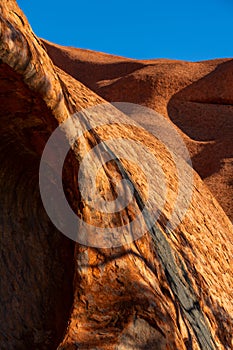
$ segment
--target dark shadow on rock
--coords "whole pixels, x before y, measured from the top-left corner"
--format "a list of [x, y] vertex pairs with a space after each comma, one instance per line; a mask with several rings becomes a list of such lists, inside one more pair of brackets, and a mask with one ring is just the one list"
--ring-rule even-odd
[[0, 256], [0, 272], [1, 276], [0, 299], [0, 350], [19, 350], [32, 349], [39, 350], [56, 349], [62, 338], [66, 328], [73, 300], [74, 250], [74, 244], [54, 227], [44, 209], [41, 201], [39, 189], [39, 169], [40, 155], [54, 125], [48, 124], [53, 118], [42, 100], [28, 89], [20, 77], [8, 66], [0, 63], [0, 96], [1, 106], [0, 115], [1, 119], [0, 142], [0, 187], [1, 191], [0, 214], [1, 235]]
[[[193, 83], [172, 96], [167, 107], [169, 116], [173, 123], [194, 141], [200, 142], [200, 152], [192, 158], [194, 168], [203, 179], [219, 171], [222, 166], [223, 159], [233, 157], [233, 96], [232, 92], [233, 70], [233, 59], [232, 60], [219, 64], [216, 69], [201, 79]], [[232, 84], [229, 86], [226, 84]]]

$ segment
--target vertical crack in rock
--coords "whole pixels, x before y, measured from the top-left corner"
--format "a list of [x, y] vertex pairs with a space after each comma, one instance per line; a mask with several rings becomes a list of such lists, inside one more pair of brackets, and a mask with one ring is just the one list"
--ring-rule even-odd
[[[159, 257], [165, 272], [169, 284], [180, 306], [182, 311], [189, 323], [196, 337], [201, 349], [206, 350], [212, 350], [217, 349], [217, 347], [200, 306], [197, 296], [192, 286], [191, 281], [187, 278], [188, 273], [178, 255], [171, 247], [163, 232], [154, 224], [150, 215], [146, 209], [142, 198], [136, 184], [132, 181], [131, 177], [118, 158], [106, 144], [103, 140], [101, 145], [103, 150], [110, 154], [112, 159], [114, 159], [123, 178], [129, 180], [133, 187], [134, 195], [136, 199], [138, 206], [143, 214], [145, 221], [154, 243], [156, 251]], [[85, 113], [80, 112], [79, 117], [81, 121], [98, 142], [99, 136], [91, 127], [85, 117]], [[176, 262], [179, 261], [179, 266]]]
[[[152, 326], [155, 337], [147, 338], [150, 348], [161, 341], [160, 348], [216, 350], [218, 340], [221, 350], [232, 345], [231, 326], [232, 302], [230, 285], [232, 280], [231, 259], [232, 246], [230, 240], [232, 228], [215, 200], [198, 179], [195, 185], [192, 207], [174, 240], [158, 225], [152, 225], [152, 219], [146, 211], [140, 186], [124, 164], [102, 140], [104, 130], [90, 131], [90, 138], [85, 139], [87, 150], [100, 141], [105, 151], [114, 158], [117, 172], [132, 184], [137, 209], [144, 211], [144, 219], [149, 232], [135, 244], [143, 259], [149, 246], [155, 246], [148, 254], [151, 265], [157, 268], [158, 276], [141, 263], [133, 250], [134, 246], [119, 248], [119, 257], [113, 254], [114, 249], [106, 253], [105, 266], [91, 266], [102, 261], [101, 252], [76, 244], [74, 291], [72, 287], [73, 269], [73, 246], [52, 225], [41, 204], [38, 187], [38, 165], [43, 148], [51, 132], [75, 111], [104, 101], [75, 80], [55, 68], [41, 44], [32, 32], [25, 17], [13, 0], [2, 0], [0, 6], [0, 48], [3, 100], [1, 111], [2, 126], [0, 147], [1, 153], [1, 186], [3, 192], [1, 224], [3, 236], [1, 268], [3, 272], [1, 282], [1, 348], [10, 350], [31, 348], [41, 350], [54, 349], [61, 340], [59, 349], [89, 348], [114, 349], [124, 349], [123, 341], [118, 348], [116, 344], [121, 333], [127, 338], [128, 322], [137, 316], [136, 325], [128, 334], [133, 336], [132, 345], [144, 349], [146, 345], [136, 345], [135, 330]], [[93, 218], [80, 200], [77, 187], [76, 170], [79, 164], [76, 160], [64, 168], [64, 186], [71, 193], [70, 204], [76, 204], [83, 217], [95, 222], [98, 226], [105, 225], [104, 214]], [[105, 165], [103, 178], [113, 197], [115, 193], [111, 183], [113, 171]], [[166, 167], [174, 188], [176, 185], [175, 174], [170, 162]], [[132, 209], [125, 211], [125, 219], [130, 221], [135, 215]], [[154, 143], [149, 134], [143, 131], [144, 142]], [[72, 310], [66, 334], [64, 331], [72, 302]], [[81, 122], [88, 127], [88, 120], [83, 113]], [[189, 245], [183, 248], [182, 233]], [[109, 227], [115, 226], [114, 220], [108, 220]], [[111, 257], [119, 267], [111, 265]], [[200, 239], [206, 240], [205, 250]], [[197, 264], [197, 274], [191, 267]], [[208, 262], [207, 249], [211, 250]], [[198, 233], [203, 229], [203, 237]], [[120, 135], [125, 134], [122, 128]], [[74, 152], [73, 156], [80, 156]]]

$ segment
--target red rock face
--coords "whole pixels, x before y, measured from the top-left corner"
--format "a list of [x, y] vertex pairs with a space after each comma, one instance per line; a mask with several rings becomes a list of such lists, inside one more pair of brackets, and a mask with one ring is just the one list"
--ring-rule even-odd
[[[39, 189], [39, 164], [44, 147], [54, 129], [76, 111], [105, 102], [104, 100], [80, 82], [87, 78], [89, 86], [107, 99], [122, 100], [146, 104], [165, 114], [182, 133], [203, 178], [213, 179], [216, 166], [224, 160], [230, 159], [230, 127], [227, 122], [231, 107], [224, 105], [230, 101], [230, 92], [221, 85], [231, 69], [231, 61], [190, 64], [164, 61], [138, 62], [80, 51], [70, 50], [68, 59], [73, 61], [73, 69], [79, 65], [80, 78], [72, 73], [73, 77], [55, 66], [48, 56], [42, 44], [32, 32], [25, 17], [14, 1], [3, 0], [0, 5], [1, 44], [0, 57], [1, 139], [1, 176], [0, 181], [2, 197], [1, 216], [1, 270], [0, 349], [119, 349], [203, 349], [231, 349], [233, 345], [233, 297], [232, 293], [233, 235], [232, 224], [218, 203], [198, 175], [194, 173], [192, 196], [186, 215], [174, 230], [166, 230], [166, 224], [171, 216], [179, 190], [179, 181], [174, 160], [161, 141], [146, 130], [154, 124], [144, 120], [145, 129], [126, 124], [94, 127], [70, 150], [63, 171], [63, 184], [65, 193], [74, 212], [94, 227], [119, 227], [134, 220], [138, 212], [142, 212], [147, 198], [147, 186], [144, 175], [136, 163], [119, 158], [104, 164], [96, 179], [96, 185], [103, 199], [113, 200], [116, 194], [115, 179], [129, 179], [134, 191], [132, 203], [118, 213], [110, 216], [100, 211], [94, 212], [81, 195], [78, 183], [78, 172], [82, 160], [98, 143], [103, 142], [105, 155], [112, 155], [113, 149], [106, 146], [108, 140], [124, 138], [144, 146], [153, 154], [163, 171], [167, 188], [165, 205], [156, 223], [150, 225], [146, 210], [136, 225], [124, 228], [124, 235], [134, 235], [144, 226], [145, 234], [133, 242], [110, 248], [95, 248], [70, 241], [55, 228], [42, 205]], [[218, 101], [225, 114], [222, 130], [218, 132], [220, 121], [207, 132], [198, 123], [209, 125], [209, 118], [199, 120], [198, 109], [212, 104], [216, 110]], [[81, 113], [77, 131], [99, 120], [105, 123], [112, 117], [118, 122], [124, 115], [112, 107], [92, 114]], [[67, 50], [58, 48], [60, 64], [50, 51], [54, 61], [61, 67]], [[144, 157], [132, 146], [127, 150], [135, 159]], [[190, 182], [183, 181], [184, 201], [190, 186]], [[185, 161], [180, 159], [184, 174], [191, 169]], [[193, 107], [189, 118], [183, 117], [190, 103]], [[209, 161], [212, 144], [216, 145], [214, 157]], [[95, 162], [101, 154], [92, 154], [93, 172]], [[211, 79], [216, 81], [215, 88], [210, 92]], [[72, 131], [71, 127], [66, 134], [68, 139]], [[78, 234], [82, 235], [84, 230], [80, 226]], [[225, 160], [224, 170], [230, 165]]]
[[[232, 93], [233, 63], [231, 59], [223, 59], [192, 63], [188, 62], [165, 60], [157, 60], [137, 61], [108, 55], [100, 53], [71, 48], [63, 47], [43, 41], [54, 63], [85, 84], [105, 99], [109, 101], [131, 102], [147, 106], [167, 117], [177, 129], [184, 139], [191, 155], [193, 166], [217, 199], [231, 220], [233, 220], [233, 188], [232, 184], [233, 170], [233, 97]], [[153, 130], [154, 120], [136, 120], [149, 131]]]

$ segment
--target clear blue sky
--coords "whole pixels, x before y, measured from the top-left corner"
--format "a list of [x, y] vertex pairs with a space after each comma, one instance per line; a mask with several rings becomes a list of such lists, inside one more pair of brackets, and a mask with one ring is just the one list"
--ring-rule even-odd
[[69, 0], [65, 1], [45, 0], [18, 0], [19, 5], [27, 16], [32, 27], [37, 36], [42, 37], [59, 44], [84, 48], [135, 58], [167, 58], [189, 60], [194, 61], [219, 57], [233, 57], [233, 0], [198, 0], [194, 1], [174, 0], [144, 0], [140, 1], [124, 0], [89, 0], [85, 1]]

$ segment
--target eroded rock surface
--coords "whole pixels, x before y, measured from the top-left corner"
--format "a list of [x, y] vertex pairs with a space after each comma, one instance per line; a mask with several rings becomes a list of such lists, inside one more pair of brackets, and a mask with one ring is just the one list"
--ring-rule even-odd
[[[155, 60], [135, 60], [84, 50], [60, 46], [44, 41], [49, 54], [55, 64], [85, 84], [108, 101], [130, 102], [147, 106], [167, 117], [183, 137], [190, 152], [194, 168], [210, 189], [232, 221], [233, 217], [233, 188], [232, 184], [233, 172], [233, 95], [232, 91], [233, 71], [233, 61], [229, 59], [221, 59], [194, 63], [159, 59]], [[148, 130], [152, 132], [155, 126], [153, 118], [140, 119], [136, 121]]]
[[[86, 246], [70, 241], [57, 230], [50, 221], [41, 202], [38, 183], [38, 171], [41, 154], [50, 135], [56, 127], [76, 111], [101, 103], [105, 101], [73, 77], [53, 65], [42, 44], [33, 34], [26, 19], [13, 0], [3, 0], [0, 5], [1, 14], [0, 47], [1, 100], [4, 107], [1, 111], [1, 237], [1, 280], [0, 345], [1, 349], [115, 349], [203, 349], [231, 349], [233, 345], [233, 296], [232, 292], [233, 276], [233, 235], [232, 224], [218, 203], [198, 175], [194, 173], [193, 193], [189, 208], [180, 225], [174, 230], [166, 230], [166, 224], [171, 216], [179, 188], [174, 160], [162, 143], [146, 130], [135, 126], [116, 123], [128, 118], [114, 108], [100, 110], [101, 113], [82, 113], [77, 124], [80, 132], [85, 125], [93, 125], [98, 119], [108, 124], [109, 118], [115, 118], [116, 124], [91, 128], [70, 152], [64, 165], [63, 182], [66, 195], [74, 212], [95, 227], [112, 227], [131, 222], [144, 206], [147, 195], [145, 179], [136, 164], [118, 158], [103, 165], [96, 182], [104, 199], [113, 198], [115, 194], [114, 179], [129, 178], [135, 192], [132, 203], [118, 213], [108, 216], [102, 212], [93, 212], [80, 195], [77, 176], [80, 163], [85, 154], [102, 141], [105, 154], [113, 154], [113, 150], [106, 146], [109, 139], [122, 137], [144, 145], [153, 154], [163, 170], [167, 188], [166, 202], [157, 222], [149, 227], [146, 212], [131, 233], [126, 225], [124, 234], [136, 234], [141, 227], [146, 228], [144, 236], [126, 245], [122, 236], [122, 245], [111, 249]], [[180, 159], [184, 173], [190, 169], [186, 162]], [[137, 158], [136, 150], [132, 147], [127, 151]], [[184, 191], [191, 185], [188, 181], [183, 183]], [[126, 68], [126, 75], [132, 72], [132, 67]], [[135, 69], [143, 65], [136, 63]], [[82, 235], [82, 227], [77, 234]]]

